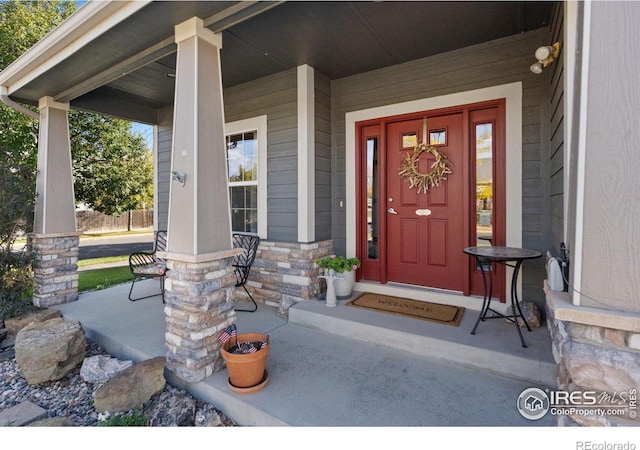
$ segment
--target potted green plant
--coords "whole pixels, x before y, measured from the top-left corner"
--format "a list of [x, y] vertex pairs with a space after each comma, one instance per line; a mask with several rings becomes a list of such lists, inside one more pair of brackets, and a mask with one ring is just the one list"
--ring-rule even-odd
[[315, 261], [320, 267], [324, 269], [324, 275], [335, 278], [334, 282], [336, 298], [341, 299], [350, 298], [355, 282], [355, 271], [362, 265], [357, 257], [349, 258], [340, 255], [331, 254]]

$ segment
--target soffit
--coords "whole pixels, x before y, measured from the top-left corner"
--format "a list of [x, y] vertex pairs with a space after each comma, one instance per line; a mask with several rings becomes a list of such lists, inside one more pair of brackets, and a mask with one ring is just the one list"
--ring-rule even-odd
[[34, 104], [45, 94], [60, 100], [88, 104], [97, 105], [99, 96], [103, 96], [152, 108], [168, 107], [173, 101], [174, 80], [167, 75], [175, 72], [175, 45], [172, 41], [174, 25], [194, 16], [202, 17], [210, 28], [223, 34], [223, 47], [221, 53], [223, 85], [230, 87], [302, 65], [306, 63], [332, 80], [445, 52], [547, 26], [551, 18], [552, 2], [436, 2], [414, 1], [368, 2], [249, 2], [162, 1], [151, 3], [59, 63], [54, 67], [11, 94], [13, 98]]

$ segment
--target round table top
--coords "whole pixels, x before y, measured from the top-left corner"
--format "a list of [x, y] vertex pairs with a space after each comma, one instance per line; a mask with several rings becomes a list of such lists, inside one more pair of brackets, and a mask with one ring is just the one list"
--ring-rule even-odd
[[476, 246], [463, 249], [464, 253], [489, 259], [499, 261], [512, 261], [538, 258], [542, 256], [542, 253], [538, 251], [529, 249], [514, 247], [488, 246]]

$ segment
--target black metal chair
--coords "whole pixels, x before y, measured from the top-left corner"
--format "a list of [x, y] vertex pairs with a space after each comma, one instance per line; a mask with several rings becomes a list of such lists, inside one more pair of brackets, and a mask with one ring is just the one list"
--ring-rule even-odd
[[236, 311], [253, 312], [257, 311], [257, 304], [251, 294], [246, 287], [246, 283], [250, 273], [251, 267], [255, 259], [260, 239], [257, 235], [249, 233], [241, 233], [237, 232], [232, 234], [234, 248], [243, 248], [245, 251], [235, 257], [233, 265], [237, 281], [236, 287], [243, 287], [253, 304], [253, 309], [236, 309]]
[[[166, 230], [161, 230], [156, 232], [154, 246], [152, 252], [140, 252], [134, 253], [129, 256], [129, 264], [131, 272], [134, 276], [129, 295], [129, 301], [135, 301], [161, 295], [163, 303], [165, 302], [164, 295], [164, 283], [167, 270], [165, 260], [157, 257], [157, 251], [166, 251], [167, 243], [167, 234]], [[136, 282], [148, 278], [160, 278], [161, 293], [135, 298], [132, 297], [133, 288]]]

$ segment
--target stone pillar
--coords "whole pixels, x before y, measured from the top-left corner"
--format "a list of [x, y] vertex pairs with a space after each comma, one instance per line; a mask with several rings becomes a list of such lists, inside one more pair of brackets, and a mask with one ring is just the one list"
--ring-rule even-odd
[[234, 301], [236, 279], [232, 265], [235, 256], [244, 250], [234, 249], [195, 257], [169, 253], [160, 255], [167, 258], [167, 277], [165, 285], [165, 312], [167, 328], [165, 337], [167, 349], [167, 367], [180, 378], [188, 382], [198, 382], [224, 367], [224, 361], [220, 355], [221, 343], [217, 338], [219, 332], [235, 322]]
[[224, 367], [217, 336], [222, 329], [235, 322], [234, 301], [236, 280], [232, 266], [233, 258], [243, 250], [232, 248], [231, 223], [228, 183], [220, 59], [221, 35], [212, 32], [204, 26], [202, 19], [194, 17], [175, 26], [175, 41], [177, 45], [177, 60], [174, 111], [170, 196], [168, 216], [168, 235], [167, 252], [159, 253], [160, 257], [166, 259], [168, 268], [165, 294], [167, 365], [178, 377], [189, 382], [198, 382]]
[[44, 97], [39, 100], [40, 116], [38, 147], [38, 170], [36, 184], [36, 198], [34, 222], [34, 233], [29, 235], [30, 245], [35, 257], [34, 266], [35, 285], [33, 302], [36, 306], [45, 307], [78, 300], [78, 278], [77, 265], [80, 233], [76, 232], [75, 202], [73, 184], [68, 121], [69, 103], [57, 103], [50, 97]]
[[554, 358], [558, 366], [558, 390], [571, 392], [578, 400], [584, 392], [594, 392], [598, 402], [594, 407], [610, 413], [584, 415], [577, 413], [557, 415], [559, 426], [640, 426], [640, 418], [638, 414], [640, 408], [637, 397], [640, 385], [640, 314], [623, 313], [613, 310], [581, 307], [572, 304], [570, 294], [566, 292], [554, 292], [549, 290], [545, 281], [545, 290], [547, 298], [547, 321], [552, 341], [552, 347]]
[[175, 26], [175, 38], [177, 45], [177, 57], [172, 156], [172, 177], [168, 217], [168, 251], [193, 255], [197, 255], [232, 249], [231, 222], [228, 183], [220, 59], [221, 35], [212, 32], [204, 26], [202, 20], [195, 17]]
[[34, 305], [42, 308], [78, 300], [78, 275], [77, 266], [79, 246], [79, 233], [71, 234], [29, 234], [29, 244], [35, 255], [34, 270], [35, 283], [33, 301]]

